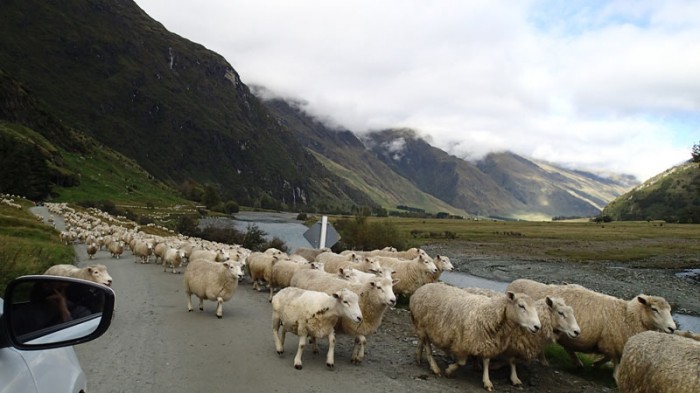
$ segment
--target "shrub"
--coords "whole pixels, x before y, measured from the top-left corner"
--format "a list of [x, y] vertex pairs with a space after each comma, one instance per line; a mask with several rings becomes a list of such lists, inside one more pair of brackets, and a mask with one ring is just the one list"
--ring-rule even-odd
[[343, 245], [348, 248], [362, 250], [369, 250], [392, 246], [398, 249], [406, 249], [408, 245], [406, 237], [399, 231], [398, 227], [389, 221], [377, 222], [369, 222], [366, 216], [358, 215], [353, 219], [343, 219], [336, 222], [335, 227], [341, 235], [343, 241]]

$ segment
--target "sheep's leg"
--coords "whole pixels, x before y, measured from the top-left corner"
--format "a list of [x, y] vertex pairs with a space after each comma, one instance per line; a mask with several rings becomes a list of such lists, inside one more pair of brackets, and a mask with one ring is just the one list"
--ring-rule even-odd
[[309, 337], [309, 339], [308, 343], [312, 345], [312, 353], [315, 354], [319, 354], [320, 352], [318, 341], [316, 338], [317, 337]]
[[420, 337], [419, 338], [416, 350], [416, 361], [419, 366], [421, 363], [424, 346], [424, 339]]
[[193, 311], [193, 307], [191, 299], [191, 293], [189, 293], [187, 294], [188, 302], [188, 306], [187, 304], [188, 310], [189, 312]]
[[281, 322], [279, 314], [275, 311], [273, 311], [272, 318], [272, 324], [273, 336], [275, 343], [277, 353], [281, 356], [283, 354], [284, 350], [283, 338], [280, 338], [280, 330]]
[[204, 298], [200, 297], [199, 298], [199, 310], [202, 311], [204, 310], [203, 303], [204, 305]]
[[363, 361], [364, 357], [364, 352], [367, 341], [365, 335], [358, 335], [355, 339], [355, 344], [354, 346], [351, 360], [353, 364], [359, 364]]
[[219, 297], [217, 297], [217, 305], [216, 314], [217, 318], [221, 319], [222, 318], [223, 302], [224, 302], [223, 298]]
[[332, 332], [328, 335], [329, 346], [326, 360], [326, 364], [329, 369], [333, 369], [334, 367], [334, 351], [336, 340], [335, 334], [334, 331], [330, 331]]
[[541, 351], [538, 357], [539, 362], [544, 366], [549, 366], [549, 364], [545, 354], [544, 351], [542, 353]]
[[572, 350], [567, 348], [566, 350], [570, 357], [572, 361], [578, 368], [583, 368], [584, 366], [582, 362], [578, 357], [576, 354], [576, 352]]
[[484, 366], [484, 373], [482, 377], [481, 376], [481, 380], [484, 384], [484, 389], [488, 390], [490, 392], [494, 391], [493, 390], [493, 383], [491, 383], [491, 378], [489, 378], [489, 363], [492, 359], [486, 357], [482, 359], [482, 362]]
[[512, 358], [509, 358], [510, 370], [511, 371], [510, 375], [510, 379], [511, 383], [515, 386], [522, 385], [522, 381], [518, 378], [517, 374], [516, 365], [516, 360], [514, 357], [510, 357]]
[[432, 344], [426, 336], [422, 343], [425, 354], [431, 370], [434, 374], [438, 376], [442, 374], [440, 369], [432, 354]]
[[593, 367], [599, 367], [603, 365], [611, 360], [611, 358], [607, 356], [603, 356], [602, 358], [598, 360], [593, 363]]
[[299, 322], [298, 330], [299, 338], [297, 352], [294, 359], [294, 365], [295, 369], [300, 370], [302, 369], [302, 356], [308, 335], [304, 321]]
[[446, 369], [445, 372], [445, 376], [447, 377], [451, 377], [452, 373], [458, 369], [460, 367], [466, 365], [467, 360], [467, 356], [465, 354], [465, 356], [457, 358], [455, 363], [450, 364]]
[[269, 297], [268, 298], [268, 302], [271, 302], [272, 300], [273, 294], [274, 296], [274, 291], [273, 286], [270, 285], [269, 289], [270, 289]]

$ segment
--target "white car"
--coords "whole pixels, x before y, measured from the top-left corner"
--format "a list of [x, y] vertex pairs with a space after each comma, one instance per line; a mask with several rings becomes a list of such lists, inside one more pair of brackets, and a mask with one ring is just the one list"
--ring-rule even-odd
[[77, 393], [86, 391], [86, 379], [72, 346], [95, 339], [107, 330], [111, 322], [115, 297], [111, 288], [88, 281], [72, 278], [41, 275], [21, 277], [12, 281], [7, 287], [4, 299], [0, 297], [0, 393], [32, 393], [65, 392]]

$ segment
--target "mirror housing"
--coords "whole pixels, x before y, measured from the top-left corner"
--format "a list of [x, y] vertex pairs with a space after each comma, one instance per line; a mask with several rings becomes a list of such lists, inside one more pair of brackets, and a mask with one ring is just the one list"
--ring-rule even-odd
[[70, 346], [90, 341], [104, 334], [111, 323], [115, 301], [115, 295], [112, 289], [104, 285], [76, 278], [41, 275], [19, 277], [8, 284], [5, 294], [3, 315], [0, 319], [0, 347], [11, 346], [21, 350], [38, 350]]

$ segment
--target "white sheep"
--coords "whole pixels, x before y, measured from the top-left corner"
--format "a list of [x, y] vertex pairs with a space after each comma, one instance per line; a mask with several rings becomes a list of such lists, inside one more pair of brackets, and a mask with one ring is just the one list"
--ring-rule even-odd
[[198, 259], [206, 259], [211, 261], [220, 262], [224, 262], [230, 260], [230, 253], [224, 249], [212, 250], [203, 250], [192, 250], [190, 254], [189, 259], [193, 260]]
[[376, 277], [382, 277], [393, 278], [394, 269], [386, 267], [382, 267], [379, 269], [372, 272], [366, 272], [350, 267], [339, 269], [338, 274], [339, 278], [345, 279], [349, 281], [359, 283], [363, 283], [367, 282]]
[[354, 337], [354, 344], [351, 359], [353, 363], [358, 364], [363, 361], [368, 336], [375, 333], [381, 323], [387, 309], [396, 304], [396, 297], [392, 289], [395, 282], [388, 278], [377, 277], [364, 284], [352, 283], [333, 276], [325, 271], [308, 269], [298, 271], [292, 278], [290, 285], [296, 287], [324, 292], [330, 294], [344, 288], [350, 289], [360, 297], [360, 309], [362, 310], [363, 320], [362, 324], [357, 324], [345, 318], [341, 318], [336, 327], [336, 332]]
[[67, 264], [60, 264], [58, 265], [53, 265], [44, 272], [45, 275], [64, 276], [78, 278], [95, 282], [108, 286], [112, 286], [112, 278], [109, 274], [105, 265], [99, 264], [95, 264], [80, 268], [76, 266]]
[[298, 247], [293, 254], [294, 255], [298, 255], [303, 257], [307, 260], [309, 261], [313, 261], [315, 260], [317, 255], [321, 254], [321, 253], [330, 251], [330, 249], [328, 248], [316, 249], [312, 248]]
[[614, 376], [620, 393], [695, 393], [700, 392], [700, 341], [680, 336], [651, 331], [646, 331], [630, 337], [624, 347], [624, 351], [619, 364], [615, 371]]
[[450, 258], [446, 256], [437, 255], [434, 260], [437, 270], [432, 276], [430, 282], [438, 282], [442, 272], [447, 271], [451, 272], [454, 271], [454, 266], [451, 262]]
[[323, 266], [318, 262], [308, 263], [310, 262], [301, 263], [288, 259], [279, 259], [273, 256], [272, 266], [269, 270], [269, 277], [265, 277], [270, 291], [268, 300], [272, 301], [275, 289], [285, 288], [290, 286], [290, 282], [296, 271], [303, 269], [317, 269]]
[[376, 256], [374, 257], [382, 267], [388, 267], [394, 269], [394, 273], [393, 277], [399, 280], [398, 284], [394, 287], [394, 291], [399, 294], [410, 295], [419, 287], [427, 283], [433, 282], [433, 276], [438, 270], [431, 258], [420, 255], [418, 257], [408, 260], [390, 257], [386, 257]]
[[[355, 253], [348, 254], [344, 255], [335, 253], [331, 251], [327, 251], [319, 254], [316, 256], [315, 261], [324, 263], [327, 268], [337, 269], [336, 265], [341, 266], [351, 261], [359, 262], [362, 257]], [[333, 273], [337, 271], [337, 270], [330, 271], [326, 270]]]
[[107, 248], [110, 253], [111, 257], [118, 259], [120, 259], [121, 256], [124, 251], [124, 243], [121, 241], [111, 241], [107, 246]]
[[345, 260], [335, 259], [328, 259], [328, 262], [323, 262], [325, 271], [332, 273], [337, 273], [342, 268], [350, 267], [354, 269], [366, 272], [377, 272], [381, 267], [380, 263], [374, 258], [355, 256], [351, 256], [352, 259]]
[[246, 261], [247, 270], [253, 285], [253, 289], [261, 292], [262, 286], [262, 282], [264, 281], [269, 285], [269, 279], [271, 275], [272, 263], [282, 258], [282, 254], [277, 254], [275, 255], [262, 252], [254, 252], [247, 256]]
[[99, 248], [96, 242], [92, 242], [91, 244], [86, 247], [86, 251], [89, 259], [93, 259]]
[[334, 368], [335, 326], [340, 318], [344, 317], [357, 323], [362, 322], [362, 314], [360, 308], [358, 295], [345, 288], [330, 295], [321, 292], [289, 287], [281, 290], [272, 298], [272, 328], [277, 353], [281, 356], [284, 351], [284, 344], [286, 332], [292, 332], [299, 337], [297, 352], [294, 361], [294, 368], [302, 370], [302, 355], [307, 338], [311, 337], [316, 341], [321, 338], [328, 337], [329, 345], [326, 360], [327, 367]]
[[161, 242], [156, 243], [153, 248], [153, 254], [155, 257], [155, 262], [153, 262], [157, 264], [160, 262], [158, 261], [163, 262], [163, 258], [166, 251], [169, 247], [167, 243], [161, 241]]
[[414, 259], [421, 255], [428, 257], [428, 254], [424, 250], [417, 248], [411, 248], [407, 250], [403, 251], [398, 251], [394, 248], [385, 248], [380, 250], [373, 250], [367, 253], [368, 255], [373, 256], [384, 256], [397, 258], [404, 259]]
[[641, 294], [628, 301], [593, 291], [577, 284], [557, 285], [549, 285], [526, 279], [517, 279], [507, 286], [507, 290], [527, 293], [534, 298], [549, 296], [561, 297], [573, 309], [581, 329], [581, 336], [574, 340], [562, 335], [558, 341], [564, 347], [578, 367], [584, 366], [574, 352], [601, 353], [606, 357], [595, 364], [598, 365], [610, 359], [617, 365], [621, 357], [625, 343], [632, 336], [647, 330], [657, 330], [672, 334], [676, 329], [676, 325], [672, 318], [670, 305], [664, 298]]
[[[555, 297], [546, 297], [535, 301], [535, 308], [541, 323], [541, 330], [536, 334], [532, 334], [524, 329], [514, 330], [508, 347], [503, 354], [508, 359], [511, 371], [510, 378], [512, 384], [517, 386], [523, 384], [517, 375], [516, 360], [530, 361], [538, 357], [543, 364], [547, 364], [544, 354], [544, 349], [558, 339], [560, 335], [565, 334], [572, 338], [580, 336], [580, 330], [572, 308], [565, 303], [563, 299]], [[505, 297], [506, 293], [480, 288], [463, 288], [465, 292], [492, 297]]]
[[525, 328], [534, 334], [540, 330], [541, 324], [531, 298], [525, 294], [509, 292], [503, 297], [490, 297], [468, 293], [458, 288], [442, 283], [430, 283], [419, 287], [410, 298], [409, 305], [412, 321], [419, 339], [416, 356], [419, 365], [424, 352], [434, 374], [440, 375], [441, 371], [432, 355], [432, 344], [436, 346], [455, 358], [456, 362], [449, 365], [444, 374], [449, 377], [457, 368], [466, 364], [468, 356], [477, 356], [482, 358], [483, 368], [482, 382], [485, 389], [493, 391], [493, 385], [489, 377], [489, 367], [490, 359], [504, 352], [509, 346], [511, 337], [516, 330]]
[[199, 309], [203, 311], [203, 300], [217, 301], [216, 316], [222, 319], [222, 313], [223, 303], [231, 299], [238, 286], [238, 280], [242, 275], [241, 262], [228, 262], [220, 263], [214, 262], [204, 259], [196, 259], [189, 262], [184, 275], [184, 282], [185, 290], [188, 300], [188, 312], [193, 310], [191, 299], [192, 293], [199, 298]]
[[134, 239], [132, 250], [133, 255], [136, 257], [135, 262], [141, 261], [141, 263], [145, 264], [149, 263], [150, 256], [153, 252], [153, 247], [152, 243], [138, 240]]
[[180, 267], [185, 257], [185, 252], [181, 250], [171, 247], [167, 247], [163, 253], [162, 259], [163, 271], [166, 272], [167, 270], [167, 266], [170, 266], [173, 274], [178, 274], [179, 272], [177, 269]]

